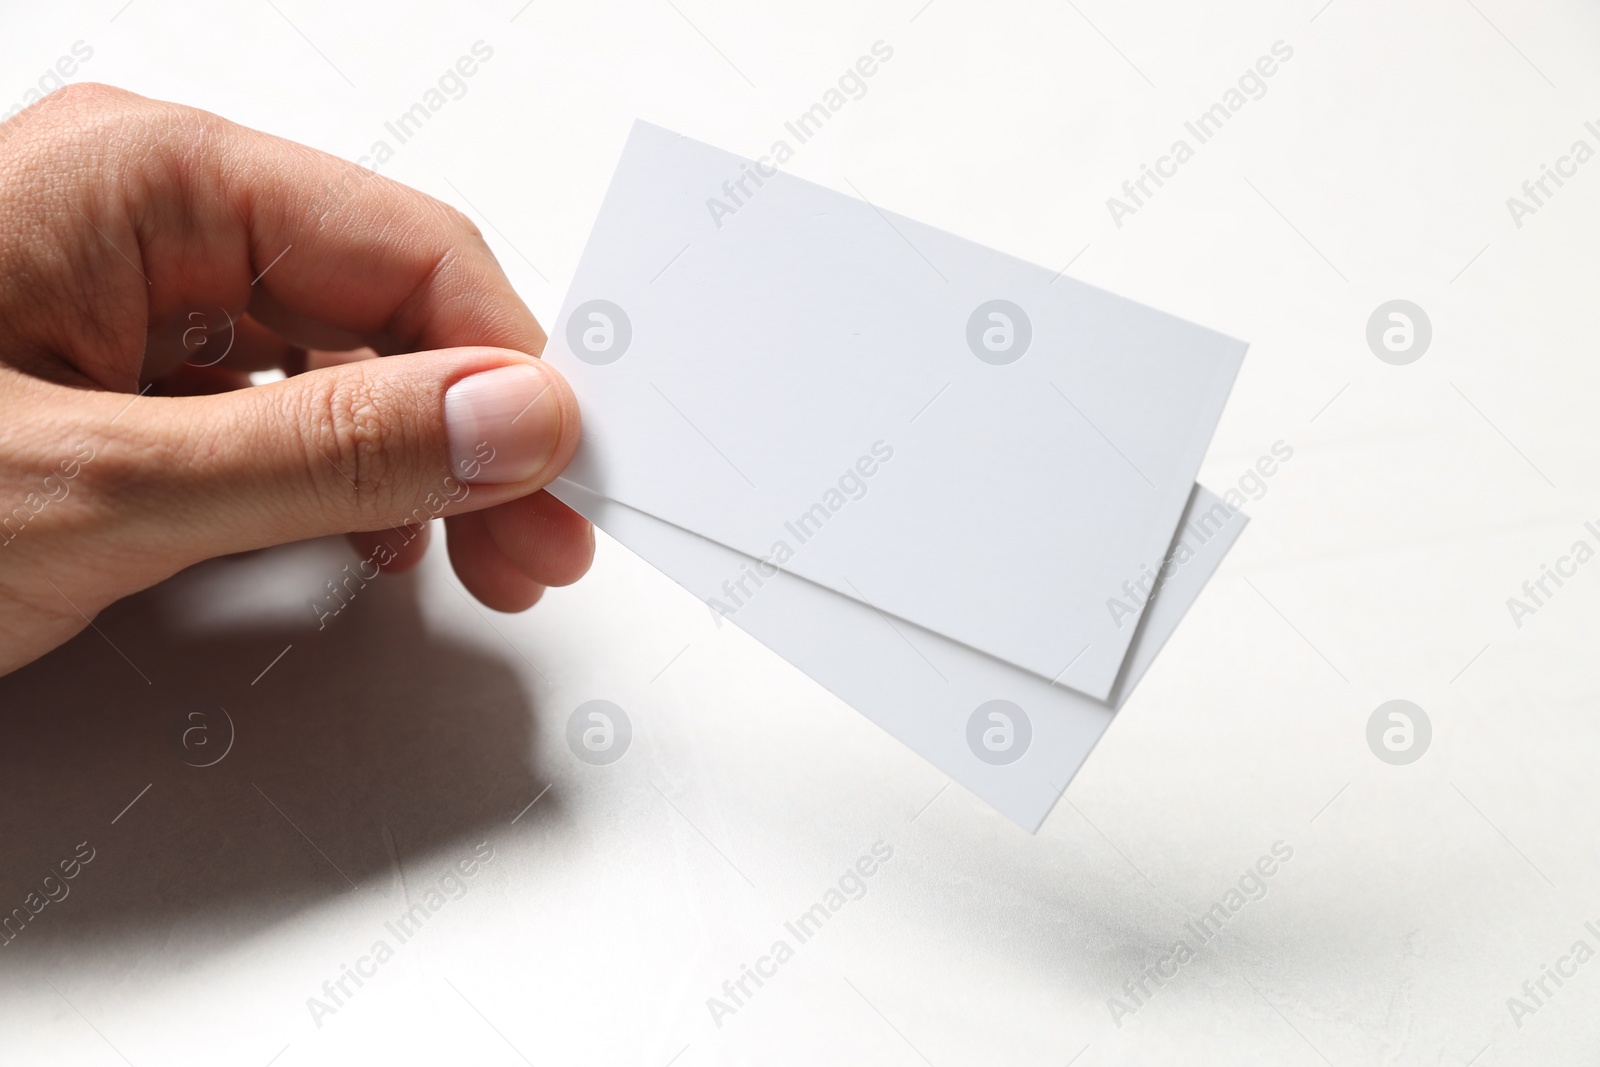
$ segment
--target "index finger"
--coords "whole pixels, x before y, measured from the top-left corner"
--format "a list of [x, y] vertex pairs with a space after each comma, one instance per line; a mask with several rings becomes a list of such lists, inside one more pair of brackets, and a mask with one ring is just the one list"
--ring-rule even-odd
[[28, 256], [33, 275], [58, 273], [65, 292], [94, 293], [101, 328], [74, 339], [86, 373], [114, 389], [134, 384], [143, 355], [105, 341], [128, 318], [144, 318], [137, 336], [152, 335], [196, 306], [213, 306], [232, 315], [248, 312], [305, 345], [346, 348], [368, 345], [385, 352], [483, 345], [539, 354], [546, 337], [474, 226], [460, 210], [332, 155], [203, 112], [97, 85], [76, 85], [48, 97], [11, 157], [33, 175], [51, 175], [47, 197], [4, 196], [6, 213], [25, 211], [33, 225], [4, 227], [36, 243], [31, 247], [0, 248], [0, 257]]

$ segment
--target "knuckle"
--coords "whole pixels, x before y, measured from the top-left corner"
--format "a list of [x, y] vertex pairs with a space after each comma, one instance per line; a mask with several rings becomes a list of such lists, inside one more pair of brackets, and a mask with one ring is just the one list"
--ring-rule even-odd
[[437, 210], [447, 227], [473, 242], [482, 243], [484, 239], [481, 230], [467, 214], [452, 204], [439, 200], [433, 200]]
[[25, 535], [31, 545], [79, 543], [91, 538], [118, 516], [129, 514], [127, 483], [116, 478], [104, 444], [91, 444], [87, 437], [69, 432], [66, 427], [48, 423], [34, 427], [37, 438], [8, 443], [0, 489], [0, 545], [5, 548]]
[[[466, 213], [453, 205], [439, 201], [438, 208], [446, 229], [457, 235], [455, 243], [490, 262], [494, 263], [498, 262], [481, 229]], [[441, 266], [450, 259], [447, 255], [441, 262]]]
[[327, 507], [345, 519], [387, 521], [401, 510], [411, 494], [411, 456], [415, 434], [399, 413], [404, 408], [390, 397], [381, 378], [354, 363], [317, 380], [307, 391], [299, 424], [308, 426], [306, 462], [313, 473], [310, 481]]
[[196, 127], [205, 113], [191, 108], [156, 101], [116, 87], [93, 82], [77, 82], [55, 90], [5, 123], [5, 139], [16, 141], [8, 154], [24, 162], [26, 168], [78, 174], [125, 167], [130, 160], [143, 158], [148, 146], [165, 142], [175, 126]]
[[46, 95], [37, 105], [41, 111], [62, 114], [98, 115], [109, 109], [119, 109], [145, 102], [145, 98], [123, 89], [97, 82], [87, 81], [68, 84]]
[[94, 82], [72, 83], [49, 94], [34, 107], [38, 133], [52, 140], [61, 137], [64, 131], [73, 131], [83, 142], [104, 143], [127, 133], [130, 125], [136, 125], [157, 107], [154, 102], [126, 90]]
[[418, 214], [428, 222], [433, 231], [448, 233], [453, 237], [481, 238], [481, 233], [469, 215], [448, 201], [402, 184], [396, 184], [395, 188], [410, 204]]

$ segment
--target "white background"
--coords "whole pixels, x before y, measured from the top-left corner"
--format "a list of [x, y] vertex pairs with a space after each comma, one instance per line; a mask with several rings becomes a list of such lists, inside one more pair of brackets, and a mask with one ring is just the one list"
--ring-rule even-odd
[[[1202, 479], [1222, 491], [1281, 439], [1295, 451], [1249, 508], [1254, 522], [1038, 836], [1021, 832], [660, 576], [603, 538], [594, 573], [518, 618], [470, 607], [437, 550], [419, 575], [374, 584], [319, 633], [306, 603], [353, 557], [339, 544], [305, 545], [207, 565], [103, 614], [95, 631], [0, 684], [0, 909], [9, 910], [84, 838], [97, 858], [0, 956], [0, 1059], [7, 1063], [486, 1063], [1491, 1064], [1575, 1063], [1600, 1040], [1600, 962], [1590, 962], [1518, 1027], [1505, 1002], [1600, 920], [1595, 708], [1600, 565], [1589, 565], [1518, 629], [1505, 603], [1600, 518], [1594, 340], [1600, 162], [1592, 162], [1518, 228], [1504, 202], [1600, 118], [1600, 17], [1589, 4], [1492, 1], [1171, 4], [733, 3], [349, 5], [114, 1], [8, 10], [0, 37], [5, 107], [80, 39], [95, 53], [77, 76], [195, 105], [355, 160], [480, 38], [495, 55], [382, 171], [468, 209], [539, 316], [554, 315], [630, 123], [637, 116], [754, 157], [879, 39], [895, 54], [788, 169], [961, 234], [1252, 342]], [[1115, 226], [1104, 203], [1280, 39], [1294, 59], [1136, 215]], [[716, 1027], [705, 1003], [879, 839], [895, 856], [745, 1007]], [[481, 840], [496, 857], [338, 1012], [315, 1024], [305, 1002]], [[1116, 1026], [1106, 1004], [1279, 840], [1294, 857], [1152, 1001]], [[635, 723], [632, 749], [609, 768], [580, 764], [564, 743], [567, 715], [594, 697], [618, 702]], [[1403, 696], [1427, 709], [1435, 739], [1420, 762], [1389, 767], [1368, 751], [1364, 726], [1378, 703]], [[1435, 340], [1412, 366], [1380, 363], [1363, 338], [1372, 309], [1400, 297], [1426, 309]], [[184, 708], [224, 706], [237, 727], [234, 749], [214, 768], [185, 767], [173, 735]]]

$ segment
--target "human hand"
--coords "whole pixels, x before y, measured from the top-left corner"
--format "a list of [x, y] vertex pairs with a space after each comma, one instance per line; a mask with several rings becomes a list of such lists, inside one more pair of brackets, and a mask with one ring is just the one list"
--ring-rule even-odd
[[[102, 86], [76, 85], [58, 91], [0, 127], [0, 674], [29, 662], [78, 633], [107, 605], [205, 558], [334, 533], [347, 533], [368, 565], [399, 572], [422, 558], [430, 518], [445, 517], [450, 559], [464, 586], [485, 604], [502, 612], [526, 609], [550, 586], [575, 582], [593, 558], [589, 523], [541, 490], [568, 462], [580, 437], [577, 404], [562, 376], [537, 359], [546, 337], [469, 220], [445, 204], [334, 157], [186, 108]], [[248, 373], [283, 368], [287, 379], [251, 388]]]

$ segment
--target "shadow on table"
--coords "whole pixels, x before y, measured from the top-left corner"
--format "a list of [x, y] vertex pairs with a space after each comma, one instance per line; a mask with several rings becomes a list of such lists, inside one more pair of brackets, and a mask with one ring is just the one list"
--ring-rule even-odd
[[385, 577], [370, 583], [320, 629], [308, 601], [355, 558], [342, 544], [326, 540], [203, 564], [102, 613], [95, 628], [0, 683], [0, 919], [62, 888], [44, 880], [76, 852], [94, 851], [59, 901], [45, 905], [0, 951], [13, 960], [123, 939], [181, 940], [185, 923], [240, 939], [354, 888], [400, 899], [401, 871], [410, 885], [425, 884], [482, 840], [502, 838], [560, 815], [556, 800], [548, 796], [510, 831], [508, 822], [544, 785], [532, 778], [534, 706], [509, 658], [492, 658], [428, 629], [418, 610], [416, 576]]

